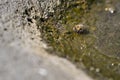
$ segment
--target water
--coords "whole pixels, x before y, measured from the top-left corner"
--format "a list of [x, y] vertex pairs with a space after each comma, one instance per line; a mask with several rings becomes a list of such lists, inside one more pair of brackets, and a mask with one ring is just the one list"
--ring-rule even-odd
[[120, 5], [120, 1], [116, 0], [112, 1], [114, 2], [104, 4], [105, 8], [108, 4], [109, 6], [107, 7], [111, 7], [115, 8], [115, 12], [113, 13], [112, 13], [108, 11], [104, 11], [103, 9], [99, 11], [98, 10], [97, 17], [98, 15], [96, 23], [97, 30], [96, 33], [95, 33], [97, 37], [97, 41], [96, 46], [99, 50], [101, 52], [106, 55], [111, 57], [120, 58], [120, 34], [119, 36], [120, 32], [120, 26], [119, 28], [120, 24], [120, 21], [119, 23], [120, 19], [120, 8], [119, 10]]
[[[116, 80], [120, 80], [120, 65], [119, 67], [120, 61], [120, 50], [119, 52], [120, 46], [120, 20], [120, 1], [118, 0], [106, 0], [108, 1], [100, 0], [94, 0], [94, 2], [89, 2], [93, 5], [88, 5], [88, 3], [80, 3], [80, 1], [76, 0], [72, 1], [65, 1], [58, 10], [57, 9], [55, 15], [51, 16], [50, 16], [48, 20], [43, 22], [42, 24], [41, 31], [43, 39], [48, 43], [48, 45], [52, 47], [54, 49], [47, 49], [50, 53], [54, 53], [54, 54], [67, 59], [74, 63], [77, 66], [81, 68], [81, 64], [83, 64], [86, 72], [93, 77], [99, 80], [107, 80], [111, 79]], [[78, 24], [82, 24], [87, 28], [88, 32], [88, 33], [83, 34], [79, 34], [79, 33], [73, 31], [73, 27]], [[109, 10], [105, 10], [107, 7], [108, 9]], [[111, 13], [111, 9], [113, 10]], [[91, 7], [90, 8], [90, 9], [87, 8]]]

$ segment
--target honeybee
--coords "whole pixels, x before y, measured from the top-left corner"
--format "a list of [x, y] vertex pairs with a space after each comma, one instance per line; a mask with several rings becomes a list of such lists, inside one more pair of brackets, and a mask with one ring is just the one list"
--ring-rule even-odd
[[83, 24], [78, 24], [73, 27], [73, 31], [79, 33], [86, 33], [87, 29], [86, 28]]

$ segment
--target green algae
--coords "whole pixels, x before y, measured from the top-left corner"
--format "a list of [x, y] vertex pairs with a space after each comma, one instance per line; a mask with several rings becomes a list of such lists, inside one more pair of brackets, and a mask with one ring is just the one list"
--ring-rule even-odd
[[[79, 67], [81, 67], [81, 65], [82, 63], [85, 67], [85, 71], [90, 75], [96, 79], [99, 80], [119, 80], [120, 78], [120, 60], [116, 58], [110, 57], [101, 53], [97, 48], [96, 49], [95, 43], [97, 39], [95, 32], [97, 31], [95, 23], [96, 23], [97, 17], [94, 13], [95, 9], [92, 9], [92, 7], [96, 6], [95, 2], [99, 1], [100, 3], [104, 3], [104, 1], [102, 0], [87, 0], [84, 2], [81, 1], [83, 0], [69, 0], [67, 1], [63, 0], [61, 5], [56, 8], [55, 11], [54, 15], [49, 16], [48, 20], [42, 20], [41, 24], [38, 22], [39, 24], [37, 25], [41, 25], [40, 31], [41, 31], [42, 35], [41, 37], [49, 44], [47, 45], [51, 47], [54, 49], [47, 49], [49, 52], [59, 56], [62, 57], [66, 58], [71, 61]], [[79, 23], [83, 24], [88, 28], [89, 32], [90, 33], [84, 34], [79, 34], [73, 31], [73, 27], [77, 24], [79, 24]], [[99, 11], [99, 8], [98, 9]]]

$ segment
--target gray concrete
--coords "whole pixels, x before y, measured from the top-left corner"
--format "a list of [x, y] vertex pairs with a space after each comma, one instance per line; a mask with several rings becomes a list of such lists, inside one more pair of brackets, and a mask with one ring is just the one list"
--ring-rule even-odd
[[[30, 24], [27, 20], [28, 17], [32, 17], [35, 15], [41, 16], [42, 17], [47, 18], [48, 12], [54, 12], [53, 9], [55, 6], [60, 4], [59, 1], [60, 0], [0, 0], [0, 80], [93, 80], [89, 77], [81, 70], [76, 69], [76, 68], [73, 64], [66, 60], [58, 57], [49, 55], [44, 49], [45, 48], [47, 48], [46, 44], [42, 42], [40, 37], [40, 33], [37, 29], [37, 27], [35, 23]], [[25, 15], [24, 19], [23, 16], [23, 12], [27, 9], [32, 8], [30, 7], [34, 6], [35, 10], [34, 10], [30, 12], [30, 16]]]

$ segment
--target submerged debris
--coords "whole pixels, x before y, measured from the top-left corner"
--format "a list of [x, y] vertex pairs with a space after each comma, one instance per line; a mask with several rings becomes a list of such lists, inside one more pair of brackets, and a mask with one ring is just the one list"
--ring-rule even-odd
[[113, 7], [107, 7], [106, 6], [105, 11], [108, 11], [113, 14], [114, 12], [115, 14], [115, 8]]

